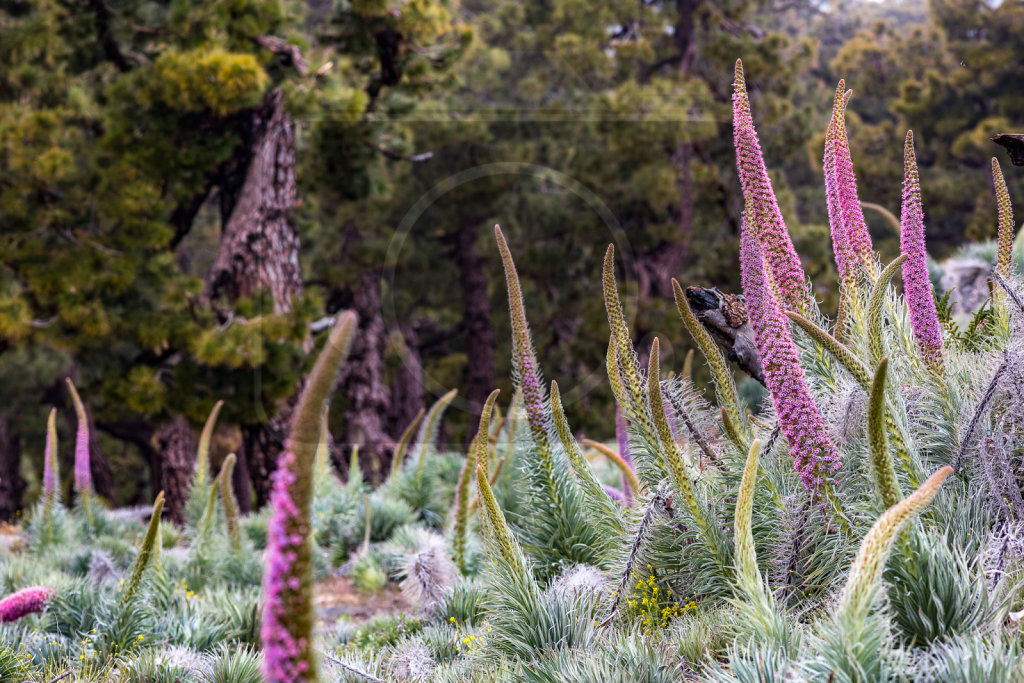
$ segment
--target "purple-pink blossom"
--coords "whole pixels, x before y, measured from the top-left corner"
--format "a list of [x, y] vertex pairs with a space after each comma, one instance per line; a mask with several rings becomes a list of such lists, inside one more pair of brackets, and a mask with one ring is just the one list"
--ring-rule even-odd
[[934, 368], [942, 366], [942, 340], [933, 290], [928, 271], [924, 219], [912, 130], [907, 132], [904, 155], [905, 171], [903, 186], [901, 220], [901, 253], [907, 257], [902, 267], [904, 283], [904, 296], [909, 312], [913, 331], [919, 350], [926, 361]]
[[52, 411], [48, 420], [48, 426], [44, 452], [44, 459], [43, 482], [42, 493], [44, 500], [51, 501], [55, 500], [57, 496], [57, 473], [56, 432], [54, 423], [55, 417], [55, 411]]
[[845, 82], [841, 79], [836, 91], [832, 118], [827, 132], [823, 166], [832, 237], [840, 277], [844, 279], [855, 275], [855, 269], [859, 264], [872, 272], [875, 268], [872, 244], [858, 196], [855, 177], [845, 122], [846, 104], [851, 93], [844, 92]]
[[291, 450], [286, 448], [278, 460], [277, 469], [272, 476], [271, 504], [273, 512], [269, 522], [263, 589], [263, 615], [261, 633], [265, 657], [264, 674], [269, 683], [301, 683], [306, 680], [309, 665], [304, 656], [308, 645], [304, 638], [293, 635], [293, 624], [289, 623], [288, 615], [294, 613], [289, 604], [304, 600], [301, 592], [303, 569], [300, 565], [300, 559], [308, 559], [308, 550], [305, 546], [308, 531], [305, 519], [292, 497], [290, 487], [297, 481], [293, 470], [296, 460]]
[[16, 621], [29, 614], [42, 612], [48, 602], [54, 595], [53, 589], [41, 586], [35, 586], [22, 589], [0, 600], [0, 623], [7, 623]]
[[828, 436], [820, 413], [807, 387], [797, 348], [792, 339], [787, 318], [783, 314], [768, 284], [759, 242], [749, 226], [743, 226], [741, 238], [741, 267], [742, 287], [767, 385], [770, 391], [781, 429], [789, 444], [795, 467], [804, 485], [819, 498], [834, 484], [835, 474], [842, 466], [840, 455]]
[[771, 272], [773, 285], [787, 307], [795, 309], [802, 308], [807, 300], [806, 278], [786, 226], [764, 163], [762, 152], [752, 118], [741, 62], [736, 62], [736, 75], [733, 98], [734, 138], [738, 171], [745, 201], [744, 218], [750, 228], [754, 230], [763, 248], [767, 265]]
[[72, 381], [68, 377], [67, 382], [74, 404], [78, 421], [76, 437], [74, 468], [74, 474], [75, 488], [80, 497], [88, 495], [92, 489], [92, 481], [90, 460], [89, 443], [90, 437], [87, 413], [79, 395]]

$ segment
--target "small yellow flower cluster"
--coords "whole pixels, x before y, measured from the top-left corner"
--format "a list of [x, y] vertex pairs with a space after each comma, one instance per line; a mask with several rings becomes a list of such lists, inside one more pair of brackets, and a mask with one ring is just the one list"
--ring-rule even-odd
[[647, 634], [665, 627], [672, 619], [680, 614], [683, 610], [696, 609], [696, 603], [691, 600], [681, 607], [672, 595], [658, 586], [657, 579], [650, 564], [647, 564], [648, 577], [639, 579], [626, 602], [629, 609], [634, 612], [642, 627], [643, 633]]

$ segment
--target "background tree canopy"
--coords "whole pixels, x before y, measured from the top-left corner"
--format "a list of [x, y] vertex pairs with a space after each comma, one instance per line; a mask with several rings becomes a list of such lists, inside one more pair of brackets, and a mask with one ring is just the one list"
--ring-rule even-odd
[[[663, 363], [678, 369], [691, 342], [675, 317], [669, 278], [736, 291], [740, 194], [733, 163], [730, 98], [733, 63], [743, 57], [755, 116], [796, 246], [820, 292], [836, 292], [819, 164], [832, 95], [839, 77], [854, 90], [848, 122], [862, 199], [898, 212], [903, 135], [914, 129], [933, 257], [941, 258], [962, 242], [990, 239], [996, 230], [987, 160], [1002, 153], [987, 138], [1024, 129], [1024, 2], [949, 0], [923, 2], [512, 0], [195, 1], [191, 0], [0, 0], [0, 374], [6, 394], [0, 410], [0, 515], [11, 516], [36, 493], [48, 407], [68, 405], [63, 379], [74, 376], [95, 423], [92, 450], [98, 492], [116, 503], [141, 502], [178, 481], [193, 457], [190, 438], [218, 399], [225, 402], [214, 447], [215, 464], [231, 450], [240, 454], [234, 482], [243, 509], [263, 502], [308, 355], [332, 314], [349, 307], [359, 313], [360, 329], [331, 417], [338, 464], [357, 443], [368, 477], [385, 470], [397, 437], [420, 408], [453, 387], [461, 392], [445, 438], [460, 444], [491, 388], [511, 389], [503, 275], [490, 228], [500, 221], [515, 251], [542, 363], [560, 382], [572, 423], [598, 439], [614, 432], [611, 398], [600, 382], [608, 336], [600, 294], [600, 258], [611, 241], [622, 255], [638, 353], [660, 335]], [[868, 211], [871, 234], [885, 257], [896, 253], [899, 238], [881, 213]], [[1004, 162], [1012, 196], [1024, 196], [1024, 175]]]

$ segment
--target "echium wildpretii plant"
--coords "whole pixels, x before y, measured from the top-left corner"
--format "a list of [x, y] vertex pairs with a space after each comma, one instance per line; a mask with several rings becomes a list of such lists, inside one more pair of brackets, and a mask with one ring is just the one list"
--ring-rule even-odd
[[[679, 314], [710, 367], [717, 406], [703, 397], [686, 372], [666, 378], [667, 362], [656, 339], [642, 368], [615, 277], [614, 249], [606, 253], [602, 281], [610, 332], [606, 369], [617, 409], [607, 415], [609, 445], [577, 440], [571, 430], [557, 381], [546, 392], [527, 327], [523, 290], [503, 234], [496, 232], [508, 287], [513, 334], [513, 361], [526, 423], [510, 485], [528, 490], [526, 511], [502, 511], [503, 483], [491, 483], [490, 420], [497, 394], [491, 395], [455, 490], [453, 545], [464, 575], [473, 576], [466, 549], [473, 543], [473, 480], [485, 556], [480, 619], [495, 633], [468, 626], [459, 634], [470, 650], [443, 661], [418, 639], [396, 646], [396, 671], [406, 671], [414, 641], [420, 668], [441, 681], [464, 677], [551, 680], [726, 680], [733, 681], [1022, 680], [1024, 665], [1010, 611], [1024, 607], [1018, 588], [1024, 576], [1024, 546], [1016, 519], [1021, 459], [1012, 437], [1023, 425], [1024, 350], [1009, 334], [1024, 321], [1020, 284], [1008, 266], [1013, 234], [1010, 198], [994, 164], [998, 214], [997, 285], [1006, 292], [989, 303], [1001, 318], [986, 344], [971, 346], [945, 339], [927, 269], [921, 178], [908, 135], [901, 226], [901, 255], [883, 268], [874, 251], [859, 198], [845, 115], [852, 98], [843, 81], [835, 91], [823, 158], [825, 198], [842, 295], [839, 319], [830, 319], [818, 308], [787, 229], [759, 143], [741, 64], [736, 65], [733, 136], [744, 202], [739, 263], [743, 311], [758, 355], [768, 396], [763, 405], [744, 405], [727, 355], [691, 309], [683, 285], [673, 283]], [[620, 495], [625, 470], [597, 467], [601, 459], [623, 464], [631, 460], [630, 497]], [[568, 539], [601, 550], [587, 558], [567, 546]], [[438, 611], [457, 623], [455, 602], [440, 600]], [[974, 678], [961, 676], [963, 657], [973, 657]], [[902, 271], [903, 294], [893, 284]]]
[[333, 385], [340, 367], [350, 348], [356, 323], [354, 313], [344, 313], [338, 317], [310, 375], [294, 414], [285, 450], [280, 457], [274, 479], [271, 501], [273, 512], [269, 524], [263, 588], [262, 641], [264, 652], [264, 675], [270, 683], [299, 683], [319, 680], [318, 661], [314, 646], [314, 611], [312, 601], [312, 559], [310, 510], [312, 499], [314, 457], [319, 442], [321, 409]]
[[[738, 259], [742, 292], [722, 297], [757, 356], [768, 393], [759, 406], [744, 401], [751, 393], [679, 282], [672, 283], [680, 318], [707, 362], [715, 391], [703, 392], [658, 339], [638, 350], [616, 278], [615, 250], [606, 251], [601, 279], [610, 340], [604, 367], [617, 408], [604, 414], [605, 430], [580, 440], [567, 417], [577, 393], [544, 383], [527, 321], [530, 284], [521, 280], [502, 232], [495, 230], [509, 296], [516, 392], [502, 407], [496, 389], [485, 401], [469, 452], [446, 452], [434, 442], [450, 392], [405, 429], [383, 483], [374, 490], [353, 451], [346, 484], [332, 473], [325, 401], [356, 327], [353, 315], [340, 315], [306, 385], [274, 481], [270, 515], [242, 516], [231, 494], [232, 455], [212, 479], [207, 454], [216, 408], [201, 439], [188, 534], [160, 521], [161, 497], [148, 521], [120, 521], [97, 507], [97, 522], [55, 515], [65, 538], [82, 529], [107, 551], [58, 553], [33, 532], [27, 554], [4, 569], [0, 621], [20, 620], [0, 631], [0, 676], [47, 681], [66, 669], [85, 682], [115, 674], [131, 680], [185, 679], [292, 682], [330, 679], [381, 681], [832, 681], [842, 683], [907, 680], [1020, 682], [1024, 675], [1019, 619], [1024, 612], [1024, 534], [1020, 434], [1024, 432], [1024, 285], [1010, 267], [1013, 239], [1012, 201], [997, 163], [993, 165], [997, 238], [985, 339], [967, 344], [940, 315], [928, 277], [922, 185], [927, 198], [928, 168], [918, 168], [907, 136], [900, 256], [883, 267], [874, 252], [860, 205], [846, 124], [850, 95], [842, 81], [833, 98], [823, 158], [824, 197], [842, 293], [840, 314], [831, 318], [818, 308], [786, 226], [760, 145], [741, 67], [737, 64], [733, 132], [744, 202]], [[314, 578], [328, 571], [344, 572], [355, 589], [369, 591], [399, 579], [416, 613], [320, 629], [313, 602]], [[44, 500], [57, 500], [56, 437], [51, 434], [44, 457]], [[76, 453], [76, 492], [87, 497], [87, 431]], [[160, 552], [161, 543], [191, 543], [190, 553]], [[255, 550], [265, 529], [264, 573]], [[6, 674], [14, 647], [18, 674]]]

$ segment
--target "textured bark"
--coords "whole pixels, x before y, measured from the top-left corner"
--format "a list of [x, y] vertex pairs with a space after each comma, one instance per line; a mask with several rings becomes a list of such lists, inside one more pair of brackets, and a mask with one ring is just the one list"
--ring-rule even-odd
[[161, 487], [165, 494], [164, 516], [175, 523], [185, 524], [184, 508], [194, 468], [197, 444], [195, 436], [187, 420], [182, 415], [178, 415], [170, 422], [162, 427], [157, 434], [156, 439], [161, 461], [161, 471], [160, 475]]
[[117, 504], [115, 493], [112, 473], [109, 463], [100, 447], [98, 438], [99, 434], [96, 424], [91, 413], [88, 413], [90, 436], [90, 467], [94, 492], [99, 496], [112, 504]]
[[686, 291], [686, 297], [697, 319], [705, 328], [713, 339], [725, 350], [728, 360], [736, 362], [742, 370], [764, 386], [765, 381], [761, 362], [757, 348], [753, 330], [749, 322], [744, 297], [736, 295], [724, 294], [716, 288], [708, 289], [690, 286]]
[[[390, 384], [390, 409], [388, 415], [388, 434], [400, 435], [420, 410], [424, 408], [423, 381], [423, 372], [418, 344], [418, 333], [409, 326], [403, 326], [397, 352], [400, 362], [393, 372]], [[385, 464], [385, 471], [390, 469], [390, 456], [389, 462]]]
[[351, 350], [341, 374], [340, 392], [345, 396], [348, 406], [344, 419], [345, 433], [341, 449], [346, 452], [354, 445], [359, 445], [361, 462], [369, 466], [365, 471], [373, 480], [372, 473], [384, 471], [383, 464], [389, 457], [395, 446], [395, 440], [385, 432], [382, 418], [388, 414], [390, 406], [390, 390], [384, 382], [383, 354], [388, 344], [387, 332], [381, 312], [379, 280], [376, 272], [370, 271], [363, 274], [358, 285], [352, 293], [351, 307], [358, 315], [359, 326]]
[[[496, 385], [494, 366], [495, 342], [490, 316], [490, 304], [487, 294], [487, 279], [482, 259], [474, 250], [480, 224], [476, 221], [462, 226], [457, 236], [456, 259], [460, 272], [460, 282], [463, 295], [463, 325], [467, 348], [467, 364], [466, 377], [471, 426], [478, 424], [484, 402]], [[466, 434], [467, 443], [472, 436], [472, 427]]]
[[236, 464], [232, 472], [232, 484], [238, 507], [240, 513], [244, 515], [252, 512], [251, 479], [247, 460], [245, 456], [245, 447], [243, 442], [239, 447], [236, 457]]
[[21, 475], [20, 463], [21, 457], [21, 449], [19, 436], [8, 412], [4, 411], [0, 416], [0, 520], [13, 521], [23, 504], [23, 496], [26, 485]]
[[274, 90], [263, 106], [253, 111], [243, 144], [227, 167], [221, 187], [221, 207], [224, 229], [215, 260], [207, 277], [207, 295], [213, 300], [223, 297], [231, 302], [264, 289], [271, 294], [275, 313], [290, 312], [293, 299], [301, 290], [298, 233], [288, 214], [296, 200], [294, 123], [283, 108], [281, 90]]
[[[275, 314], [292, 312], [294, 298], [301, 293], [298, 231], [288, 215], [297, 200], [294, 139], [295, 125], [283, 107], [281, 90], [273, 90], [261, 107], [254, 110], [242, 127], [243, 142], [223, 170], [219, 184], [223, 233], [214, 262], [207, 277], [207, 294], [211, 301], [225, 300], [228, 304], [261, 291], [269, 292]], [[284, 446], [289, 420], [301, 386], [294, 397], [281, 403], [276, 416], [260, 424], [243, 425], [245, 458], [258, 504], [263, 505], [269, 500], [270, 484], [269, 477]]]

